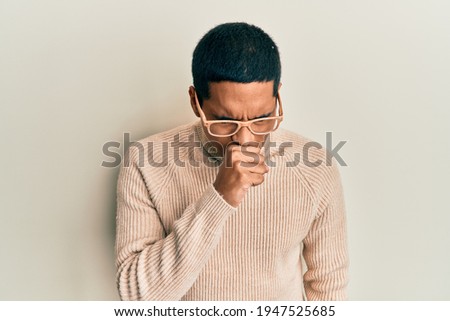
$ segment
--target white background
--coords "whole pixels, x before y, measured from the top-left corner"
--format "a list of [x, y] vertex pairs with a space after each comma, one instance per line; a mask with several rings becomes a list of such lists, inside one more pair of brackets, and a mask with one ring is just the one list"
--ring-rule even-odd
[[196, 119], [189, 106], [187, 91], [192, 81], [190, 71], [191, 56], [196, 43], [209, 29], [222, 22], [244, 21], [258, 25], [273, 37], [280, 49], [283, 69], [281, 91], [286, 116], [283, 126], [324, 144], [326, 132], [333, 131], [333, 145], [347, 141], [339, 153], [349, 166], [341, 168], [347, 207], [351, 261], [349, 295], [351, 300], [450, 300], [450, 207], [449, 203], [450, 117], [450, 1], [363, 1], [359, 0], [337, 1], [206, 1], [92, 0], [64, 1], [0, 0], [0, 164], [2, 171], [0, 182], [0, 300], [116, 300], [114, 249], [115, 219], [115, 192], [118, 169], [101, 167], [102, 161], [112, 161], [102, 153], [102, 145], [109, 141], [123, 142], [123, 132], [129, 132], [133, 141]]

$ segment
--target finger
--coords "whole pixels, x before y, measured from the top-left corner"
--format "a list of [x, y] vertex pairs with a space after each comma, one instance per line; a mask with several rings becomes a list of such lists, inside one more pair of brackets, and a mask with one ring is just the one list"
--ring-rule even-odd
[[233, 142], [228, 143], [226, 147], [226, 150], [230, 151], [231, 150], [239, 149], [243, 151], [248, 151], [250, 152], [259, 153], [261, 149], [261, 143], [255, 142], [250, 142], [242, 144], [242, 145], [235, 141], [231, 141]]
[[253, 186], [257, 186], [263, 183], [264, 181], [264, 175], [259, 174], [255, 173], [251, 175], [251, 181]]
[[244, 154], [246, 152], [253, 153], [257, 153], [259, 154], [261, 150], [262, 149], [257, 146], [249, 145], [244, 145], [240, 146], [241, 150]]
[[264, 156], [260, 154], [256, 153], [244, 152], [246, 153], [242, 153], [236, 157], [238, 159], [243, 162], [252, 163], [256, 165], [259, 164], [264, 163]]
[[251, 173], [265, 174], [269, 171], [269, 167], [265, 164], [257, 164], [245, 163], [241, 163], [241, 166], [247, 169]]

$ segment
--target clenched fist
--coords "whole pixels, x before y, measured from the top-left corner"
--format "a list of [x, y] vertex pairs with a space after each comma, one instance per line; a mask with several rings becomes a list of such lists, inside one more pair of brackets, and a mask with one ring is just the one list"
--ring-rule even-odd
[[234, 144], [229, 144], [226, 149], [224, 155], [223, 162], [219, 168], [219, 172], [213, 185], [217, 191], [231, 206], [236, 207], [240, 204], [250, 187], [260, 185], [264, 180], [264, 175], [269, 171], [269, 167], [265, 164], [264, 159], [258, 144], [250, 144], [240, 145], [236, 143]]

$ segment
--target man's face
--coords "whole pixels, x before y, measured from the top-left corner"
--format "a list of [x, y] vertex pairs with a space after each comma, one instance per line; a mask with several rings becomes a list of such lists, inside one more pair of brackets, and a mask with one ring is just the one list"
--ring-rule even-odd
[[[210, 92], [210, 99], [204, 99], [202, 108], [207, 120], [231, 120], [246, 121], [264, 117], [275, 116], [276, 99], [273, 94], [273, 81], [265, 82], [239, 83], [227, 81], [223, 81], [209, 84]], [[219, 143], [218, 149], [221, 156], [223, 151], [229, 143], [236, 142], [242, 145], [252, 142], [256, 142], [262, 145], [267, 135], [255, 135], [246, 127], [242, 127], [235, 135], [228, 137], [217, 137], [209, 134], [207, 128], [203, 127], [204, 131], [210, 141]], [[194, 95], [195, 91], [192, 86], [189, 91], [191, 98], [191, 104], [195, 113], [199, 117], [195, 103], [195, 99]]]

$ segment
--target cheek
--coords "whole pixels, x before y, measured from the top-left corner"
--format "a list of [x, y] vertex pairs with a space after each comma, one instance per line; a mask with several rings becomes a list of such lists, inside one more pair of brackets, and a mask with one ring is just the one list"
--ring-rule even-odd
[[230, 141], [231, 143], [231, 139], [227, 137], [217, 137], [209, 135], [209, 134], [206, 130], [205, 132], [209, 142], [210, 143], [214, 145], [220, 144], [218, 145], [226, 146]]
[[268, 135], [263, 135], [265, 136], [256, 136], [256, 140], [259, 142], [264, 142], [267, 136], [268, 138]]
[[254, 136], [254, 140], [259, 143], [263, 144], [268, 136], [269, 135], [265, 135], [263, 136]]

